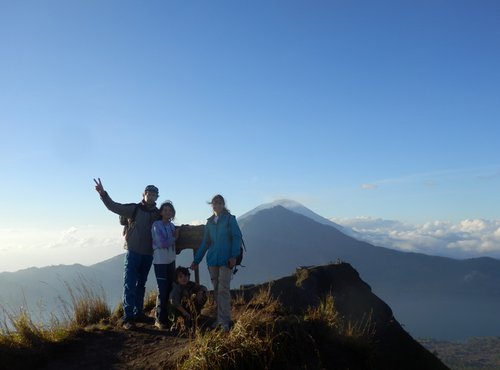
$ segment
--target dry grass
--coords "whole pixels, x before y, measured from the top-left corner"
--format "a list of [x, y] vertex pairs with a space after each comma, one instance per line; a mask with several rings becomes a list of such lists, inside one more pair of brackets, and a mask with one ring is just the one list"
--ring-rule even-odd
[[71, 304], [62, 303], [65, 307], [65, 312], [63, 320], [53, 316], [49, 323], [36, 323], [26, 308], [22, 308], [15, 312], [2, 307], [4, 319], [0, 324], [0, 355], [2, 359], [0, 368], [15, 368], [22, 364], [40, 364], [49, 354], [48, 350], [57, 343], [70, 339], [75, 333], [89, 325], [98, 323], [102, 320], [110, 317], [110, 310], [106, 303], [102, 289], [98, 293], [82, 283], [78, 287], [73, 289], [66, 283], [71, 299]]
[[14, 348], [25, 348], [40, 347], [48, 342], [61, 340], [65, 338], [68, 333], [64, 330], [55, 330], [55, 328], [38, 325], [34, 323], [26, 310], [22, 309], [16, 314], [5, 311], [4, 313], [7, 318], [2, 325], [2, 329], [0, 332], [0, 346]]
[[67, 283], [65, 283], [71, 298], [71, 307], [70, 322], [73, 327], [80, 328], [93, 324], [97, 324], [104, 319], [108, 319], [111, 315], [111, 311], [106, 301], [104, 291], [101, 287], [97, 292], [90, 284], [84, 280], [81, 280], [74, 288]]
[[[281, 368], [294, 369], [303, 368], [304, 363], [311, 369], [330, 368], [337, 368], [339, 359], [347, 353], [350, 358], [355, 358], [361, 365], [356, 368], [369, 369], [368, 363], [371, 350], [367, 340], [371, 334], [371, 316], [367, 314], [367, 319], [357, 323], [348, 322], [336, 311], [333, 296], [327, 295], [317, 307], [308, 309], [303, 315], [292, 315], [285, 312], [277, 299], [272, 297], [270, 285], [258, 292], [246, 303], [242, 296], [235, 296], [233, 303], [233, 312], [234, 324], [229, 332], [218, 330], [207, 330], [195, 325], [189, 333], [189, 342], [178, 354], [177, 368], [182, 369], [248, 369]], [[87, 327], [109, 321], [111, 313], [105, 302], [103, 290], [94, 291], [83, 283], [72, 289], [67, 285], [71, 298], [71, 303], [66, 320], [60, 321], [55, 318], [47, 326], [33, 322], [26, 309], [13, 314], [7, 313], [5, 322], [0, 324], [0, 357], [2, 361], [0, 368], [15, 368], [17, 363], [29, 361], [34, 364], [46, 359], [55, 343], [69, 339], [74, 333]], [[121, 315], [123, 309], [119, 305], [111, 317]], [[155, 301], [156, 296], [150, 293], [145, 303]], [[204, 309], [213, 309], [215, 305], [211, 300]]]
[[[156, 309], [156, 305], [157, 291], [148, 291], [145, 296], [144, 303], [144, 312], [147, 313], [152, 312]], [[116, 325], [124, 316], [123, 302], [119, 302], [113, 310], [109, 316], [109, 320], [111, 323]]]
[[[271, 298], [269, 292], [264, 290], [258, 293], [239, 314], [232, 328], [229, 333], [219, 330], [202, 331], [197, 327], [190, 339], [190, 343], [178, 364], [179, 369], [223, 369], [230, 368], [249, 369], [262, 368], [271, 360], [273, 344], [271, 312], [279, 307], [279, 303]], [[242, 297], [236, 297], [233, 304], [242, 304]]]
[[115, 308], [113, 310], [110, 316], [110, 322], [114, 324], [117, 324], [121, 318], [123, 318], [124, 313], [123, 306], [123, 302], [119, 302]]
[[[336, 348], [355, 354], [362, 361], [368, 357], [369, 349], [365, 342], [358, 340], [361, 335], [365, 335], [367, 324], [355, 325], [344, 321], [335, 308], [333, 297], [329, 294], [317, 308], [309, 308], [303, 316], [285, 314], [278, 300], [272, 298], [269, 288], [260, 290], [241, 310], [233, 310], [234, 325], [228, 333], [219, 330], [203, 331], [197, 328], [191, 336], [189, 344], [178, 362], [178, 369], [198, 369], [202, 370], [217, 369], [297, 368], [300, 364], [309, 364], [310, 368], [329, 368], [336, 359], [332, 359], [331, 349]], [[241, 297], [237, 297], [233, 302], [233, 308], [236, 303], [241, 304]]]
[[156, 291], [152, 290], [154, 291], [150, 291], [145, 295], [144, 304], [144, 311], [147, 312], [153, 311], [156, 307], [156, 303], [158, 294], [157, 291]]
[[340, 316], [337, 310], [335, 309], [334, 298], [330, 293], [323, 299], [322, 299], [318, 307], [308, 309], [303, 318], [307, 321], [317, 321], [335, 330], [340, 336], [355, 338], [371, 338], [374, 334], [374, 326], [372, 320], [372, 312], [369, 313], [363, 316], [361, 320], [353, 322], [352, 320], [346, 320]]
[[309, 307], [304, 317], [306, 321], [309, 320], [316, 320], [324, 322], [328, 327], [334, 328], [338, 328], [340, 322], [338, 313], [335, 308], [333, 295], [329, 294], [320, 302], [319, 307], [313, 308]]
[[296, 279], [296, 285], [297, 287], [301, 287], [303, 282], [309, 277], [309, 269], [305, 268], [298, 268], [296, 271], [295, 275]]

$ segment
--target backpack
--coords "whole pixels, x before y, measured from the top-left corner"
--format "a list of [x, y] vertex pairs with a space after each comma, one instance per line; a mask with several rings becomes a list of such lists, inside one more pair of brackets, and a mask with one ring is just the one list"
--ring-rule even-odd
[[135, 208], [131, 217], [132, 218], [128, 218], [124, 216], [119, 215], [119, 221], [120, 225], [124, 226], [123, 229], [122, 234], [127, 240], [127, 235], [132, 223], [134, 222], [139, 204], [133, 203], [125, 204], [127, 205], [135, 205]]
[[143, 211], [151, 213], [157, 213], [157, 218], [159, 215], [158, 210], [156, 207], [153, 209], [148, 209], [140, 203], [130, 203], [125, 205], [135, 205], [135, 208], [131, 217], [129, 218], [120, 215], [119, 217], [119, 221], [120, 225], [124, 226], [123, 229], [122, 234], [127, 240], [129, 230], [130, 230], [132, 224], [134, 223], [137, 212], [137, 211], [140, 207]]
[[[239, 254], [236, 258], [236, 263], [233, 269], [233, 274], [236, 274], [238, 270], [237, 266], [240, 266], [245, 267], [245, 266], [241, 264], [243, 257], [243, 253], [246, 252], [246, 247], [242, 236], [241, 238], [240, 252]], [[231, 240], [232, 243], [232, 236], [230, 228], [230, 223], [231, 217], [228, 217], [227, 226]]]

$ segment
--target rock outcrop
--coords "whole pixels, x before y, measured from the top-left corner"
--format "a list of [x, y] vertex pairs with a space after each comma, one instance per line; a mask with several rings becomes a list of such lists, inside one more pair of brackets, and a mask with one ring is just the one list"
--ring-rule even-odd
[[[299, 268], [294, 276], [285, 277], [271, 282], [269, 288], [273, 297], [277, 298], [289, 311], [300, 315], [309, 307], [316, 307], [329, 293], [333, 296], [336, 309], [345, 321], [366, 329], [370, 342], [374, 349], [373, 368], [388, 370], [392, 369], [419, 370], [443, 370], [448, 369], [440, 360], [411, 337], [396, 320], [390, 307], [372, 292], [370, 286], [363, 281], [356, 270], [349, 263], [338, 263], [325, 266]], [[249, 297], [268, 284], [248, 288], [243, 290], [245, 296]]]

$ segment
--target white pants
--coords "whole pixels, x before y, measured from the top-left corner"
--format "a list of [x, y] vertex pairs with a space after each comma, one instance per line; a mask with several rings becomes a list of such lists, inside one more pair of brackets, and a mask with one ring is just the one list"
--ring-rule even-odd
[[208, 266], [210, 276], [214, 289], [214, 296], [217, 306], [217, 324], [230, 326], [231, 316], [231, 304], [230, 285], [232, 270], [225, 266]]

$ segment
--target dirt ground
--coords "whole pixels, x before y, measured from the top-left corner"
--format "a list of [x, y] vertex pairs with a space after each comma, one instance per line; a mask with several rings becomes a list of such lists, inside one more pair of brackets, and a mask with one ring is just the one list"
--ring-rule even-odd
[[62, 369], [69, 370], [103, 370], [114, 369], [118, 370], [135, 369], [174, 369], [180, 351], [188, 341], [187, 337], [182, 337], [168, 331], [159, 330], [148, 324], [140, 323], [132, 330], [124, 330], [120, 328], [82, 332], [70, 343], [59, 349], [54, 353], [53, 360], [41, 368], [45, 370], [58, 370]]

